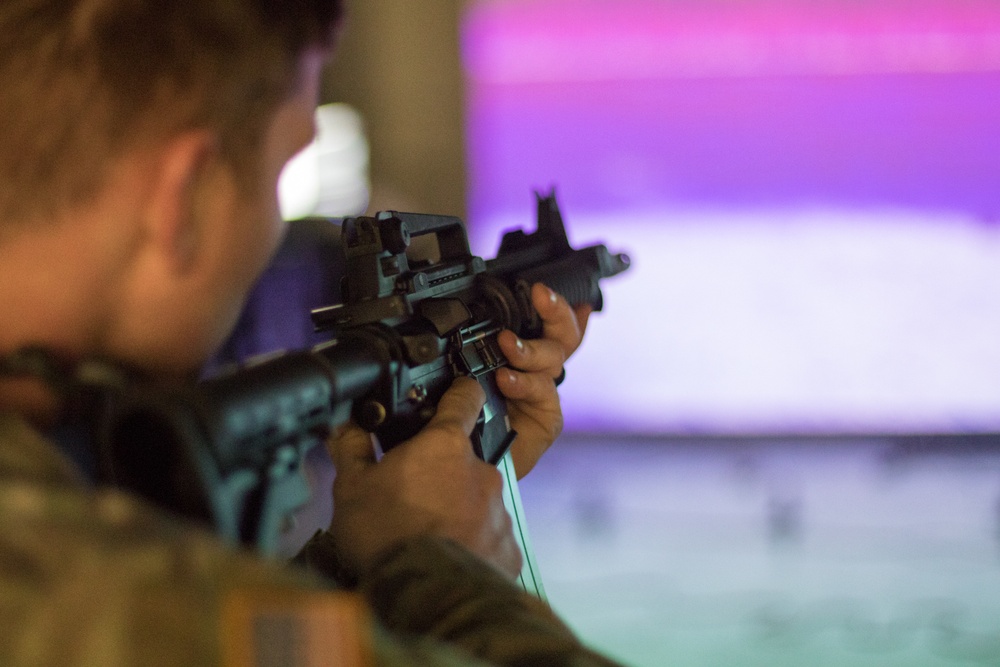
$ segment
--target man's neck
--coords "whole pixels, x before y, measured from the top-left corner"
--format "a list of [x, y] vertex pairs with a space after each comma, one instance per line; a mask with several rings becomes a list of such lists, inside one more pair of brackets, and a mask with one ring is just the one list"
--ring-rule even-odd
[[16, 233], [5, 235], [0, 246], [0, 357], [26, 346], [43, 346], [69, 360], [99, 353], [100, 338], [114, 307], [114, 294], [108, 290], [113, 283], [115, 255], [109, 247], [112, 234], [94, 213], [83, 211], [75, 219], [39, 220], [24, 226]]

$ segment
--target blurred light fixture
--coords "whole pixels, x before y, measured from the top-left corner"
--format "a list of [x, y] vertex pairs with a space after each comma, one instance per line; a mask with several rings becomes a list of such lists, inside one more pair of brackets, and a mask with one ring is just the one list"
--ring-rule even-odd
[[343, 104], [327, 104], [316, 109], [317, 132], [314, 141], [289, 161], [279, 178], [278, 191], [281, 214], [286, 221], [311, 216], [340, 217], [360, 214], [367, 208], [369, 193], [369, 150], [361, 117], [353, 108]]

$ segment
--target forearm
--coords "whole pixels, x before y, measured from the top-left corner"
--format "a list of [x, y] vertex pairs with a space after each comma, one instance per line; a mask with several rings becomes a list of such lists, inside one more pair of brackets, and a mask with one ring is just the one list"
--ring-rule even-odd
[[609, 665], [614, 663], [588, 650], [543, 602], [523, 592], [498, 572], [453, 543], [431, 538], [410, 541], [386, 557], [359, 580], [359, 588], [383, 624], [394, 633], [428, 636], [461, 649], [492, 664]]
[[[360, 577], [343, 567], [333, 541], [328, 533], [317, 533], [294, 560], [344, 587], [357, 590], [363, 595], [381, 623], [401, 645], [392, 650], [413, 651], [411, 658], [423, 664], [423, 658], [445, 658], [434, 650], [433, 645], [445, 644], [493, 665], [526, 664], [604, 666], [616, 664], [587, 649], [542, 601], [522, 591], [497, 571], [454, 543], [430, 537], [409, 541], [385, 556]], [[379, 642], [382, 646], [378, 654], [392, 648], [393, 642]]]

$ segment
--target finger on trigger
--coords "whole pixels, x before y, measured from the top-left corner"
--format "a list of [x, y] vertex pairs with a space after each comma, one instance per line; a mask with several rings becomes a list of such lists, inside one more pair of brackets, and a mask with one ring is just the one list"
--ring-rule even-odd
[[375, 452], [371, 434], [353, 423], [348, 423], [342, 427], [327, 440], [326, 445], [334, 466], [338, 473], [348, 473], [364, 469], [376, 463]]
[[453, 426], [461, 429], [462, 433], [467, 436], [472, 433], [486, 400], [485, 392], [476, 380], [466, 377], [458, 377], [440, 399], [434, 417], [429, 421], [428, 426]]

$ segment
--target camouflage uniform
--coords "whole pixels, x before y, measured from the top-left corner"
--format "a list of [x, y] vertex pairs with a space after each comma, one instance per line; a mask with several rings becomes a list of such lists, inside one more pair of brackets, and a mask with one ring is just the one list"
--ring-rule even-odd
[[[414, 664], [444, 665], [473, 664], [605, 665], [609, 662], [585, 649], [543, 603], [519, 591], [496, 572], [453, 544], [429, 538], [410, 542], [391, 554], [357, 582], [357, 593], [331, 592], [327, 580], [303, 569], [281, 566], [226, 547], [209, 534], [185, 524], [131, 496], [112, 489], [93, 489], [61, 453], [17, 416], [0, 415], [0, 665], [189, 665], [255, 664], [259, 665]], [[322, 533], [306, 547], [300, 559], [325, 574], [334, 574], [336, 559], [329, 538]], [[233, 643], [257, 647], [241, 659], [231, 652]], [[333, 659], [339, 651], [358, 654], [355, 662]]]

